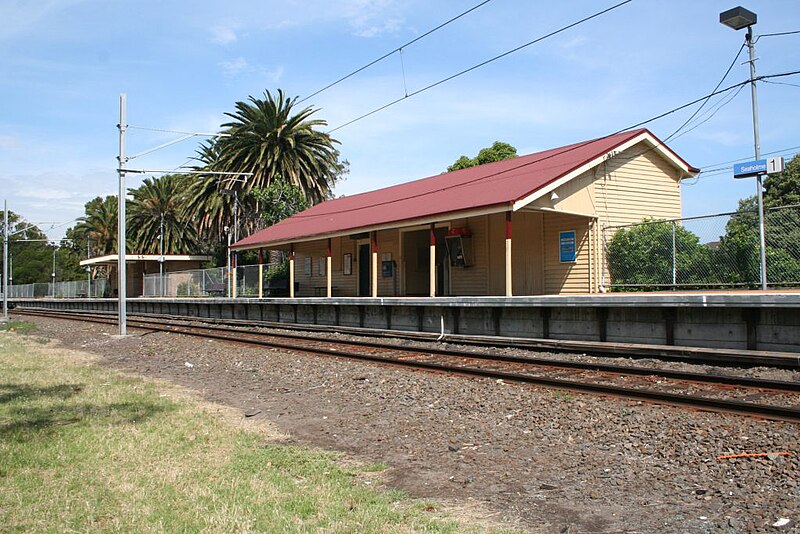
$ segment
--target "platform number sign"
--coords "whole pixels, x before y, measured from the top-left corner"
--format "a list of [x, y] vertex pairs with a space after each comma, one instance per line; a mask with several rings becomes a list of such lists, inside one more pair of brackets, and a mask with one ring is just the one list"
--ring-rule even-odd
[[576, 231], [563, 231], [559, 233], [559, 247], [560, 263], [570, 263], [576, 261]]

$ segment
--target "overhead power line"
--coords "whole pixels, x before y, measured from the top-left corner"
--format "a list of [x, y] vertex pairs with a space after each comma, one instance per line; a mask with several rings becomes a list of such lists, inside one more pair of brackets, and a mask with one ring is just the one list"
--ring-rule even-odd
[[623, 6], [634, 0], [625, 0], [612, 6], [553, 31], [517, 47], [442, 79], [388, 103], [332, 129], [328, 131], [329, 134], [370, 116], [394, 105], [408, 98], [415, 96], [456, 78], [489, 64], [500, 59], [565, 31]]
[[[678, 128], [671, 134], [665, 138], [664, 142], [667, 142], [673, 138], [696, 117], [709, 101], [711, 97], [708, 97], [688, 119]], [[743, 43], [739, 49], [735, 57], [718, 83], [712, 91], [713, 92], [717, 90], [722, 85], [736, 63], [746, 45]]]
[[[751, 83], [749, 79], [708, 94], [650, 118], [628, 126], [604, 136], [573, 145], [564, 149], [528, 162], [490, 174], [481, 176], [469, 181], [461, 182], [456, 185], [441, 189], [443, 190], [465, 185], [520, 169], [556, 157], [565, 153], [580, 149], [588, 144], [602, 140], [624, 132], [638, 128], [701, 102], [709, 97], [728, 92]], [[791, 76], [800, 74], [800, 70], [770, 75], [756, 76], [755, 81], [773, 78]], [[419, 197], [429, 193], [421, 193], [399, 198], [395, 198], [382, 203], [374, 204], [369, 206], [383, 205]], [[324, 216], [357, 211], [365, 208], [351, 208], [330, 212], [326, 212]], [[314, 218], [322, 215], [305, 215], [298, 213], [295, 218]]]
[[779, 32], [775, 33], [765, 34], [759, 35], [758, 38], [766, 37], [781, 36], [787, 35], [798, 34], [800, 33], [800, 29], [795, 31]]
[[398, 52], [402, 53], [403, 49], [411, 45], [457, 20], [488, 3], [493, 0], [485, 0], [467, 10], [444, 22], [410, 41], [357, 69], [316, 91], [305, 97], [297, 102], [299, 104], [327, 90], [383, 60]]

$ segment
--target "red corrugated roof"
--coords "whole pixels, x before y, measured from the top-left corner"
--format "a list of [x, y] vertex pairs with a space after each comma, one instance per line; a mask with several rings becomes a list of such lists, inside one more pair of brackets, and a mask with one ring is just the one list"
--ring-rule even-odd
[[[326, 201], [239, 241], [232, 246], [236, 248], [250, 248], [342, 233], [355, 233], [362, 229], [383, 225], [496, 206], [509, 205], [532, 194], [542, 188], [643, 133], [650, 133], [645, 129], [639, 129], [537, 153], [434, 176], [356, 195]], [[687, 164], [687, 169], [698, 171]]]

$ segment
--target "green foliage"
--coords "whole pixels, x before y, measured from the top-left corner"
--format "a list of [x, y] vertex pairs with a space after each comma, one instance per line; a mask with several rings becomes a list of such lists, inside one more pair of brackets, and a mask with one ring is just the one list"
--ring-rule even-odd
[[[783, 173], [768, 176], [764, 182], [765, 225], [767, 273], [769, 283], [800, 283], [800, 208], [775, 209], [775, 208], [800, 204], [800, 157], [796, 157], [787, 164]], [[741, 199], [736, 213], [730, 219], [726, 226], [726, 234], [721, 238], [718, 256], [728, 261], [719, 261], [717, 267], [723, 279], [729, 282], [757, 286], [760, 281], [759, 235], [757, 203], [756, 196]]]
[[179, 283], [176, 290], [178, 296], [200, 296], [202, 292], [199, 286], [195, 283], [191, 281], [185, 281]]
[[785, 169], [782, 173], [774, 175], [769, 175], [764, 181], [764, 204], [767, 208], [772, 207], [792, 205], [796, 205], [800, 204], [800, 156], [796, 156], [786, 164]]
[[150, 254], [160, 254], [162, 228], [163, 224], [163, 254], [189, 254], [196, 253], [198, 247], [195, 227], [190, 222], [183, 208], [187, 178], [179, 175], [166, 175], [156, 179], [147, 177], [140, 187], [130, 190], [133, 198], [128, 215], [128, 226], [131, 236], [132, 247], [137, 253]]
[[481, 149], [475, 158], [470, 158], [463, 155], [457, 159], [454, 163], [447, 168], [448, 173], [449, 172], [494, 162], [513, 158], [517, 156], [517, 152], [516, 148], [509, 144], [501, 141], [495, 141], [492, 146]]
[[248, 172], [254, 174], [240, 187], [245, 193], [254, 188], [267, 188], [275, 179], [282, 179], [302, 190], [310, 202], [316, 203], [328, 198], [335, 183], [347, 170], [347, 162], [339, 159], [339, 153], [335, 146], [339, 142], [320, 130], [328, 124], [324, 120], [311, 118], [317, 111], [309, 106], [297, 112], [293, 109], [297, 99], [287, 98], [282, 90], [278, 90], [277, 96], [265, 91], [263, 100], [250, 96], [247, 102], [235, 102], [235, 112], [225, 114], [233, 120], [222, 125], [229, 136], [218, 138], [214, 165], [214, 169], [230, 172]]
[[271, 265], [266, 271], [264, 275], [265, 281], [266, 282], [270, 281], [287, 280], [289, 279], [289, 263], [287, 259], [276, 265]]
[[282, 180], [274, 181], [264, 188], [254, 188], [251, 193], [260, 206], [259, 215], [264, 226], [270, 226], [308, 208], [308, 201], [300, 188]]
[[[34, 283], [45, 283], [51, 281], [51, 275], [53, 263], [53, 253], [55, 246], [47, 242], [47, 236], [37, 226], [30, 223], [19, 215], [9, 210], [9, 244], [10, 282], [16, 285]], [[57, 255], [57, 273], [61, 273], [59, 259]], [[0, 209], [0, 224], [1, 226], [4, 215]], [[0, 250], [0, 261], [2, 261], [2, 250]]]
[[[608, 263], [613, 285], [626, 285], [652, 287], [671, 285], [673, 277], [673, 223], [649, 219], [640, 225], [621, 229], [615, 233], [608, 246]], [[675, 223], [675, 254], [676, 284], [697, 284], [705, 282], [712, 266], [712, 251], [700, 243], [696, 235]]]
[[103, 197], [97, 197], [85, 204], [85, 214], [74, 228], [75, 237], [81, 237], [89, 242], [92, 257], [116, 253], [117, 249], [118, 207], [117, 197], [113, 195]]

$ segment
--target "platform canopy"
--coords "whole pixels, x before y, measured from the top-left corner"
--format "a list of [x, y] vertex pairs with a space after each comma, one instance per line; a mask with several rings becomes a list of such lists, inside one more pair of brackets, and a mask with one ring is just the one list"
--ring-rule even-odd
[[[126, 263], [145, 262], [159, 262], [163, 257], [163, 262], [202, 262], [211, 260], [212, 256], [202, 255], [168, 255], [146, 254], [125, 254]], [[80, 262], [80, 266], [116, 266], [118, 262], [118, 254], [111, 254], [87, 259]]]
[[646, 129], [637, 129], [515, 158], [442, 174], [373, 191], [323, 202], [235, 243], [232, 248], [241, 250], [285, 245], [290, 243], [412, 225], [437, 222], [453, 218], [519, 210], [605, 160], [638, 143], [643, 142], [687, 177], [695, 175], [699, 170], [689, 165]]

